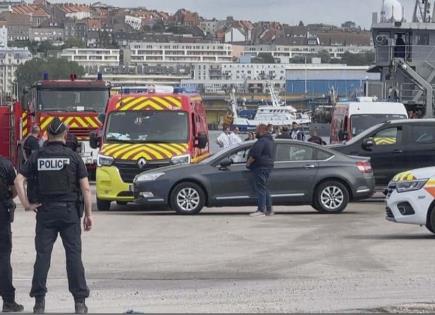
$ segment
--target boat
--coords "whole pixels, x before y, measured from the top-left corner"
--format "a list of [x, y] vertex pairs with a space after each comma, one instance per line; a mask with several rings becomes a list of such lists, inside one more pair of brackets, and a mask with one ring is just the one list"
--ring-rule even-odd
[[301, 125], [308, 125], [311, 123], [311, 119], [308, 114], [298, 112], [293, 106], [287, 105], [279, 98], [274, 89], [272, 84], [268, 84], [271, 97], [271, 104], [263, 105], [259, 106], [253, 119], [248, 119], [240, 116], [239, 113], [237, 100], [235, 95], [235, 91], [233, 88], [231, 95], [232, 122], [232, 126], [237, 128], [243, 132], [255, 130], [256, 126], [260, 124], [272, 125], [277, 127], [290, 126], [294, 121]]

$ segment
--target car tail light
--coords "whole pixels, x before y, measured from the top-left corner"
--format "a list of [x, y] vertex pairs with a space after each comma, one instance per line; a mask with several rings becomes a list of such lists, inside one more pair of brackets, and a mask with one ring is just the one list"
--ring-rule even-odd
[[365, 161], [360, 161], [356, 163], [356, 166], [361, 173], [372, 173], [373, 171], [372, 167], [370, 163], [371, 162]]

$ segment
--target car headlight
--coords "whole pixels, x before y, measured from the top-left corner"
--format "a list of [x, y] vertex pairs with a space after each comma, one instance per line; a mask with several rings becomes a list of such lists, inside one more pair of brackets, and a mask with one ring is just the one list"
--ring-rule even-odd
[[166, 173], [160, 172], [162, 173], [144, 173], [140, 174], [135, 177], [134, 182], [146, 182], [153, 181], [164, 175]]
[[113, 164], [115, 158], [99, 154], [97, 160], [97, 166], [109, 166]]
[[419, 180], [405, 181], [401, 181], [396, 183], [396, 189], [398, 193], [400, 193], [412, 191], [416, 191], [422, 189], [425, 185], [427, 183], [428, 179], [417, 179]]
[[191, 159], [190, 155], [181, 155], [179, 156], [175, 156], [171, 158], [172, 165], [173, 164], [177, 165], [184, 164], [189, 164], [191, 163]]

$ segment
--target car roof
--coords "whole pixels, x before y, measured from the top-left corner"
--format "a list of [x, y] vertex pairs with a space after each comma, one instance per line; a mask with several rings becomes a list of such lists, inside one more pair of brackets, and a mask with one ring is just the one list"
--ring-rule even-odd
[[[332, 154], [340, 154], [332, 149], [326, 146], [322, 146], [314, 143], [296, 140], [288, 139], [274, 139], [274, 142], [280, 144], [288, 144], [303, 145], [308, 146], [326, 151], [330, 152]], [[258, 140], [250, 140], [252, 141], [247, 141], [243, 143], [247, 145], [249, 144], [253, 144]], [[239, 146], [236, 146], [232, 148], [235, 148]]]
[[428, 123], [434, 123], [435, 125], [435, 119], [425, 118], [427, 119], [407, 119], [395, 120], [391, 120], [384, 123], [386, 124], [409, 124]]

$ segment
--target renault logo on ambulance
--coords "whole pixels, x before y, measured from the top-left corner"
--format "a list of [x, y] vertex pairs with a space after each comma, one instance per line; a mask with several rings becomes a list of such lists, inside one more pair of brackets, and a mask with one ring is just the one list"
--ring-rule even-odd
[[147, 162], [146, 159], [142, 158], [138, 160], [138, 166], [141, 170], [142, 169], [146, 166]]

